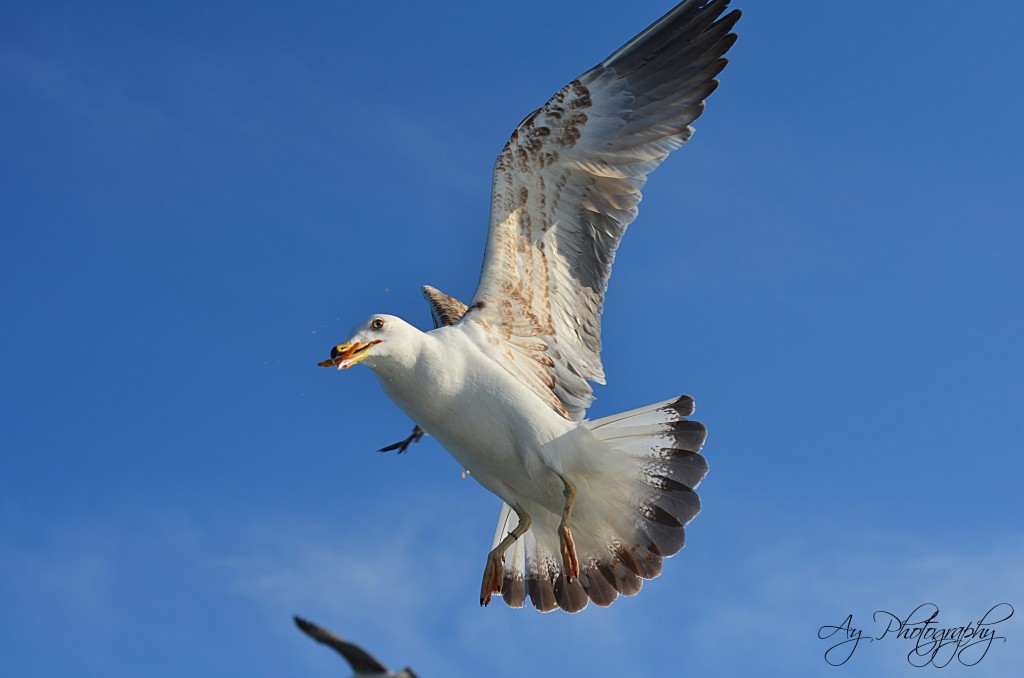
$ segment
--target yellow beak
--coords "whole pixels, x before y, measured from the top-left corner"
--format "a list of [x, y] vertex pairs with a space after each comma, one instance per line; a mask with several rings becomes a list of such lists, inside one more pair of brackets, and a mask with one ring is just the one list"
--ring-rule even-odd
[[337, 369], [346, 369], [359, 362], [368, 355], [368, 350], [374, 345], [381, 343], [384, 340], [375, 340], [368, 342], [346, 342], [333, 347], [331, 351], [331, 359], [317, 363], [321, 367], [337, 367]]

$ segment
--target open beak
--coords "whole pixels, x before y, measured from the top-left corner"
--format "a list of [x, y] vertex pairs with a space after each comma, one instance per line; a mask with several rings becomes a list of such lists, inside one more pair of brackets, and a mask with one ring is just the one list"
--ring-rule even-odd
[[368, 350], [374, 345], [381, 343], [384, 340], [375, 340], [368, 342], [347, 342], [336, 346], [331, 349], [331, 359], [317, 363], [321, 367], [337, 367], [337, 369], [346, 369], [359, 362], [368, 355]]

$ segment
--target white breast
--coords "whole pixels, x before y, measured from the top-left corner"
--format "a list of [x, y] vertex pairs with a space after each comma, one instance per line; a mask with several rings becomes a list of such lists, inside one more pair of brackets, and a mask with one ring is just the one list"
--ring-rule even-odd
[[558, 450], [573, 437], [578, 425], [561, 417], [536, 395], [496, 363], [460, 325], [424, 334], [424, 345], [414, 365], [399, 375], [376, 370], [381, 384], [386, 393], [406, 414], [439, 442], [482, 485], [507, 501], [511, 499], [510, 489], [518, 496], [535, 496], [536, 501], [547, 503], [553, 496], [560, 502], [561, 484], [550, 469], [563, 456]]

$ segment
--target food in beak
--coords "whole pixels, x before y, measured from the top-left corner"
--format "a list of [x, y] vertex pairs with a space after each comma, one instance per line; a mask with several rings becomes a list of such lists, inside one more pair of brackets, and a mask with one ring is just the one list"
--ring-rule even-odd
[[368, 342], [361, 342], [357, 341], [340, 344], [331, 349], [331, 359], [317, 363], [321, 367], [337, 367], [337, 369], [346, 369], [357, 363], [361, 360], [366, 357], [369, 348], [377, 344], [382, 343], [382, 340], [375, 340]]

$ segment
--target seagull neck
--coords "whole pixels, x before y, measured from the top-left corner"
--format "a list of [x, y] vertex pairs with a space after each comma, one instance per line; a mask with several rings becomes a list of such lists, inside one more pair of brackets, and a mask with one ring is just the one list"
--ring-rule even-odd
[[402, 350], [389, 354], [388, 358], [371, 365], [383, 388], [390, 398], [404, 410], [408, 407], [416, 407], [416, 398], [422, 398], [424, 393], [435, 393], [445, 378], [445, 359], [443, 347], [431, 334], [417, 332], [415, 338], [407, 338], [402, 345]]
[[366, 362], [381, 378], [389, 380], [406, 378], [432, 353], [430, 343], [426, 334], [418, 330], [403, 335], [385, 354], [386, 358], [371, 361], [369, 356]]

